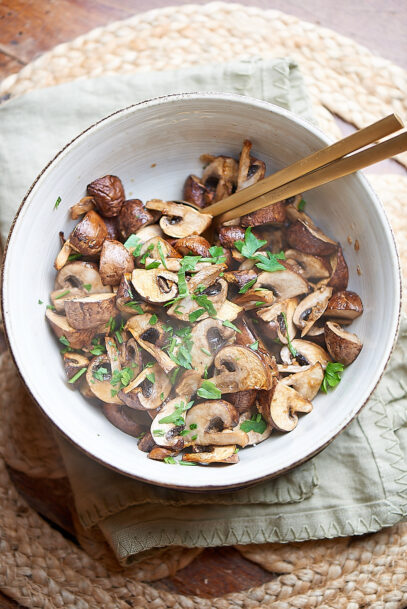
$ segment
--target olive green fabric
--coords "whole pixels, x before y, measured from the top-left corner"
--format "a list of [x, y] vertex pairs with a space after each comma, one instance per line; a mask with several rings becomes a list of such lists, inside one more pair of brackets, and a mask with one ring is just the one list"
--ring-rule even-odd
[[[121, 562], [127, 564], [145, 557], [152, 548], [170, 545], [206, 546], [302, 540], [366, 533], [400, 521], [407, 515], [407, 321], [403, 320], [398, 344], [379, 386], [357, 419], [318, 456], [285, 475], [254, 487], [233, 492], [205, 493], [188, 493], [159, 488], [137, 482], [108, 469], [90, 459], [65, 440], [58, 438], [71, 483], [79, 516], [84, 526], [99, 526]], [[284, 59], [251, 59], [223, 65], [199, 66], [174, 72], [133, 74], [73, 82], [49, 89], [36, 91], [0, 105], [0, 165], [2, 172], [0, 187], [0, 227], [4, 238], [21, 199], [36, 175], [63, 145], [91, 123], [120, 108], [144, 99], [169, 93], [192, 91], [218, 91], [237, 92], [273, 102], [312, 120], [311, 108], [298, 68], [292, 61]]]

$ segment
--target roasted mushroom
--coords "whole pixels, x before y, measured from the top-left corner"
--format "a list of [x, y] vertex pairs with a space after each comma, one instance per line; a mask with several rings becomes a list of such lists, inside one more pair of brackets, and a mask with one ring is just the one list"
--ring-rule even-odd
[[178, 277], [175, 273], [165, 270], [155, 268], [150, 270], [142, 269], [135, 269], [132, 274], [132, 283], [137, 293], [144, 300], [151, 303], [164, 303], [168, 302], [176, 297], [178, 293]]
[[175, 250], [181, 255], [184, 256], [191, 254], [204, 257], [210, 257], [210, 253], [209, 250], [211, 246], [209, 242], [203, 237], [199, 235], [191, 235], [184, 238], [177, 240], [174, 245]]
[[55, 284], [55, 290], [66, 290], [79, 289], [84, 294], [106, 293], [111, 292], [111, 287], [103, 285], [98, 270], [97, 265], [91, 262], [79, 261], [75, 261], [67, 264], [57, 273]]
[[146, 209], [141, 200], [137, 199], [124, 200], [118, 219], [118, 225], [119, 231], [123, 239], [127, 239], [132, 234], [137, 233], [143, 227], [145, 227], [154, 223], [158, 220], [160, 214], [156, 212], [152, 212]]
[[[325, 370], [327, 364], [331, 359], [327, 352], [319, 345], [312, 342], [300, 339], [294, 339], [291, 343], [292, 348], [296, 351], [296, 356], [294, 357], [288, 347], [284, 346], [281, 350], [281, 359], [283, 363], [289, 365], [295, 362], [300, 366], [313, 365], [317, 362], [319, 362]], [[278, 368], [280, 372], [285, 372], [284, 368], [279, 365]]]
[[130, 384], [126, 387], [118, 392], [118, 396], [128, 407], [138, 410], [152, 410], [158, 408], [168, 397], [171, 390], [171, 384], [166, 373], [156, 362], [151, 366], [144, 368]]
[[104, 177], [96, 179], [87, 186], [87, 192], [88, 196], [92, 197], [97, 209], [103, 216], [110, 217], [117, 216], [120, 212], [125, 198], [124, 189], [121, 181], [117, 176], [109, 175], [104, 176]]
[[95, 329], [79, 330], [72, 327], [65, 316], [59, 315], [55, 312], [47, 308], [46, 317], [58, 339], [67, 342], [69, 347], [76, 349], [80, 349], [89, 346], [95, 333]]
[[341, 363], [347, 366], [351, 364], [358, 356], [362, 348], [362, 343], [356, 334], [344, 331], [337, 323], [330, 321], [328, 321], [325, 326], [325, 340], [327, 349], [334, 361]]
[[65, 312], [68, 322], [73, 328], [81, 330], [85, 329], [94, 328], [101, 324], [105, 324], [116, 315], [115, 294], [111, 293], [104, 293], [100, 294], [93, 294], [89, 296], [77, 298], [65, 301]]
[[[294, 260], [300, 268], [299, 272], [307, 279], [312, 279], [316, 280], [323, 279], [330, 277], [330, 272], [331, 270], [330, 265], [325, 259], [320, 256], [314, 256], [310, 254], [307, 254], [301, 251], [292, 249], [285, 250], [285, 256], [287, 261]], [[336, 258], [337, 254], [331, 255]]]
[[330, 278], [327, 285], [331, 287], [336, 291], [341, 291], [346, 290], [348, 283], [349, 278], [349, 274], [348, 267], [344, 258], [342, 249], [339, 245], [337, 252], [333, 253], [330, 258], [330, 264], [332, 271]]
[[252, 144], [249, 140], [245, 140], [243, 144], [239, 160], [237, 180], [237, 186], [236, 190], [240, 190], [248, 187], [256, 183], [264, 178], [266, 169], [265, 163], [255, 158], [250, 155]]
[[134, 437], [139, 437], [141, 433], [145, 431], [148, 425], [148, 420], [141, 418], [138, 412], [122, 404], [110, 403], [104, 403], [102, 407], [103, 413], [110, 422], [121, 431]]
[[308, 254], [319, 256], [328, 256], [334, 253], [337, 248], [337, 244], [323, 233], [322, 230], [317, 227], [313, 224], [307, 223], [302, 220], [297, 220], [287, 229], [287, 239], [292, 248], [296, 249]]
[[163, 214], [159, 223], [161, 228], [165, 234], [175, 238], [183, 238], [195, 234], [200, 235], [208, 228], [212, 220], [212, 216], [208, 214], [202, 214], [191, 207], [171, 201], [167, 202], [157, 199], [147, 201], [146, 205], [147, 209], [159, 211]]
[[166, 373], [170, 373], [178, 365], [161, 349], [166, 341], [165, 331], [161, 322], [151, 325], [151, 314], [144, 314], [131, 317], [127, 322], [125, 327], [134, 337], [139, 345], [153, 356]]
[[223, 400], [213, 400], [200, 403], [194, 406], [187, 411], [185, 422], [185, 427], [188, 433], [183, 436], [188, 441], [194, 441], [197, 445], [206, 446], [214, 445], [219, 446], [226, 446], [232, 444], [237, 444], [244, 447], [248, 442], [247, 434], [237, 427], [239, 422], [239, 415], [235, 408], [229, 403]]
[[271, 380], [269, 371], [258, 354], [249, 348], [238, 345], [230, 345], [222, 348], [215, 357], [214, 362], [216, 373], [214, 378], [210, 379], [222, 393], [229, 393], [251, 389], [269, 389], [271, 385]]
[[204, 170], [202, 177], [202, 182], [209, 191], [213, 192], [214, 195], [213, 202], [217, 202], [233, 193], [233, 191], [237, 184], [238, 165], [235, 159], [225, 156], [212, 157], [212, 158]]
[[236, 241], [244, 240], [245, 236], [245, 230], [239, 226], [225, 226], [220, 228], [219, 233], [219, 241], [222, 246], [229, 249], [234, 249]]
[[282, 270], [270, 273], [271, 272], [263, 272], [259, 274], [256, 284], [256, 288], [265, 288], [272, 291], [277, 298], [284, 299], [282, 300], [306, 294], [310, 291], [310, 286], [306, 280], [300, 275], [291, 269], [283, 261], [279, 261], [286, 269]]
[[267, 337], [273, 339], [279, 339], [283, 344], [287, 344], [287, 332], [290, 339], [294, 339], [297, 331], [293, 321], [294, 314], [298, 305], [298, 298], [294, 297], [295, 298], [287, 298], [279, 301], [269, 307], [262, 308], [257, 311], [257, 315], [262, 321], [267, 323]]
[[310, 401], [317, 395], [324, 377], [324, 372], [320, 363], [316, 362], [315, 364], [303, 371], [291, 374], [280, 381], [282, 384], [293, 387], [302, 397]]
[[134, 268], [134, 259], [121, 242], [113, 240], [106, 239], [103, 244], [100, 256], [99, 272], [103, 284], [106, 285], [116, 286], [120, 284], [121, 278], [124, 273], [131, 273]]
[[159, 446], [180, 450], [188, 443], [187, 436], [180, 434], [186, 427], [185, 414], [188, 409], [191, 405], [186, 398], [181, 396], [167, 402], [156, 416], [151, 425], [151, 433], [155, 443]]
[[90, 210], [75, 227], [71, 233], [68, 241], [71, 248], [80, 253], [87, 256], [98, 254], [102, 247], [103, 243], [107, 236], [107, 228], [102, 218], [94, 211]]
[[275, 428], [280, 431], [287, 432], [291, 431], [297, 426], [298, 420], [296, 413], [308, 413], [312, 411], [312, 406], [311, 402], [303, 397], [296, 391], [292, 388], [282, 383], [277, 381], [271, 391], [261, 393], [259, 402], [262, 415]]
[[[85, 356], [77, 353], [72, 353], [68, 352], [63, 354], [64, 366], [65, 372], [68, 380], [74, 388], [78, 388], [83, 380], [82, 377], [85, 372], [86, 372], [89, 361]], [[72, 379], [76, 376], [75, 380]], [[77, 374], [80, 373], [80, 376]]]
[[219, 463], [233, 464], [239, 462], [236, 446], [232, 445], [230, 446], [219, 446], [213, 447], [209, 452], [208, 450], [184, 454], [182, 460], [186, 462], [197, 463], [204, 465], [206, 464]]
[[208, 369], [212, 363], [215, 355], [222, 347], [235, 341], [236, 333], [233, 329], [224, 326], [220, 320], [211, 318], [207, 318], [194, 326], [191, 332], [192, 347], [191, 352], [192, 368], [197, 371], [202, 375], [206, 369]]
[[323, 315], [327, 307], [332, 294], [332, 288], [328, 287], [323, 287], [316, 290], [304, 298], [298, 305], [295, 310], [293, 317], [293, 321], [296, 326], [301, 329], [301, 337], [306, 335], [315, 322]]
[[200, 208], [203, 208], [212, 203], [214, 196], [214, 192], [211, 192], [200, 180], [197, 176], [193, 175], [189, 175], [186, 180], [184, 185], [183, 196], [184, 200], [191, 203]]
[[334, 294], [329, 301], [326, 309], [324, 313], [324, 317], [334, 318], [335, 320], [352, 321], [363, 313], [363, 305], [359, 295], [352, 291], [341, 291]]
[[110, 359], [105, 353], [92, 359], [87, 369], [86, 378], [89, 387], [94, 395], [103, 402], [114, 404], [121, 404], [122, 402], [116, 392], [116, 385], [112, 384], [112, 371], [110, 365]]

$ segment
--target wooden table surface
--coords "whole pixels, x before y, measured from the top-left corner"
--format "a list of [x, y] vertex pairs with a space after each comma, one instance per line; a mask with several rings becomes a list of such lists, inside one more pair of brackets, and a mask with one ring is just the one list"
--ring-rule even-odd
[[[186, 4], [188, 0], [173, 0], [169, 2], [157, 0], [0, 0], [0, 79], [19, 70], [41, 54], [58, 44], [67, 41], [87, 32], [92, 28], [129, 17], [138, 12], [164, 6]], [[366, 46], [376, 54], [382, 55], [407, 69], [407, 2], [395, 0], [344, 0], [340, 3], [328, 0], [245, 0], [245, 5], [279, 9], [320, 25], [332, 28]], [[173, 577], [166, 578], [154, 585], [176, 592], [211, 597], [256, 586], [270, 580], [271, 575], [260, 567], [246, 560], [235, 550], [227, 548], [205, 550], [193, 563]], [[68, 536], [73, 534], [72, 520], [65, 499], [66, 493], [69, 489], [67, 479], [62, 479], [55, 485], [44, 479], [32, 479], [16, 471], [10, 470], [12, 480], [29, 503], [46, 518], [55, 522]], [[16, 609], [19, 605], [0, 593], [0, 609]], [[0, 338], [0, 350], [5, 348]], [[195, 0], [198, 4], [203, 4], [202, 0]]]

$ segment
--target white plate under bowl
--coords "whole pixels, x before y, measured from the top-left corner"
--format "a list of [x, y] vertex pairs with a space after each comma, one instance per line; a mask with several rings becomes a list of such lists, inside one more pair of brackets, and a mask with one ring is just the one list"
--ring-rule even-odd
[[[238, 487], [281, 473], [304, 461], [329, 443], [355, 416], [368, 399], [383, 372], [396, 336], [400, 305], [400, 277], [397, 253], [391, 230], [381, 204], [362, 175], [352, 175], [306, 193], [307, 211], [329, 236], [341, 242], [350, 272], [349, 288], [361, 295], [365, 312], [351, 327], [363, 339], [364, 347], [358, 359], [346, 370], [338, 387], [327, 395], [317, 395], [312, 413], [301, 417], [297, 428], [289, 434], [273, 433], [269, 439], [258, 446], [240, 450], [240, 463], [231, 466], [186, 468], [149, 460], [137, 447], [135, 439], [121, 432], [108, 422], [99, 409], [86, 401], [79, 392], [73, 392], [66, 383], [55, 338], [44, 318], [45, 306], [37, 304], [39, 299], [46, 303], [55, 277], [53, 261], [59, 248], [58, 230], [68, 235], [74, 224], [69, 217], [69, 207], [83, 196], [88, 183], [105, 174], [117, 174], [124, 183], [127, 198], [181, 199], [183, 182], [188, 174], [202, 172], [199, 157], [202, 153], [238, 155], [244, 138], [252, 140], [254, 154], [265, 161], [269, 172], [285, 166], [329, 143], [329, 139], [313, 126], [290, 113], [268, 103], [236, 95], [215, 93], [175, 95], [144, 102], [111, 115], [84, 132], [60, 152], [39, 176], [27, 195], [18, 213], [8, 241], [3, 274], [3, 312], [7, 335], [16, 364], [24, 381], [36, 402], [64, 435], [97, 460], [125, 474], [159, 485], [192, 490]], [[359, 252], [348, 242], [348, 236], [360, 242]], [[54, 204], [59, 195], [62, 201], [55, 211]]]

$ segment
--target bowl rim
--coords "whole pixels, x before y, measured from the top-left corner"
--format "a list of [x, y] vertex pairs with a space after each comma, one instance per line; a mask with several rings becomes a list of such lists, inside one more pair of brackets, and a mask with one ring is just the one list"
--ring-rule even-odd
[[360, 171], [354, 172], [362, 185], [381, 213], [384, 227], [388, 232], [390, 237], [389, 242], [395, 264], [396, 272], [395, 308], [398, 319], [393, 324], [393, 340], [387, 348], [387, 356], [380, 368], [378, 376], [369, 394], [356, 411], [352, 411], [342, 422], [338, 430], [324, 443], [288, 465], [269, 474], [230, 484], [183, 485], [154, 480], [147, 477], [123, 470], [106, 461], [81, 445], [60, 428], [33, 394], [20, 369], [12, 347], [13, 339], [8, 330], [8, 314], [5, 301], [5, 288], [10, 241], [21, 213], [33, 190], [45, 179], [50, 168], [65, 156], [72, 146], [83, 139], [89, 131], [95, 131], [116, 120], [117, 116], [122, 116], [136, 112], [140, 109], [186, 100], [218, 100], [241, 103], [277, 113], [309, 131], [328, 145], [335, 141], [311, 122], [286, 109], [267, 101], [244, 95], [214, 91], [212, 92], [194, 92], [169, 94], [148, 99], [119, 109], [91, 124], [63, 146], [39, 173], [29, 188], [16, 212], [5, 243], [1, 268], [1, 308], [6, 342], [21, 381], [35, 404], [51, 423], [54, 429], [74, 446], [93, 460], [110, 469], [138, 481], [159, 486], [182, 491], [199, 492], [245, 488], [279, 476], [306, 462], [326, 448], [356, 417], [369, 400], [380, 381], [383, 375], [396, 344], [400, 324], [402, 287], [400, 259], [393, 231], [383, 205], [365, 176]]

